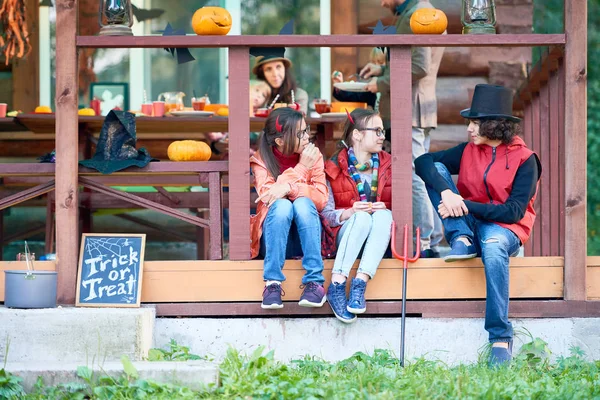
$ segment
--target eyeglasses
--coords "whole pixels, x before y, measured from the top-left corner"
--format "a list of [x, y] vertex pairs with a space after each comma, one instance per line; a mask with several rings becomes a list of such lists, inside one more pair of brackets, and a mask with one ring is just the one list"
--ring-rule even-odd
[[296, 135], [299, 140], [303, 140], [308, 134], [310, 137], [310, 125], [307, 124], [304, 130], [298, 131], [296, 134]]
[[383, 128], [377, 127], [379, 128], [364, 128], [361, 130], [370, 131], [374, 131], [377, 137], [384, 137], [385, 135], [385, 131]]

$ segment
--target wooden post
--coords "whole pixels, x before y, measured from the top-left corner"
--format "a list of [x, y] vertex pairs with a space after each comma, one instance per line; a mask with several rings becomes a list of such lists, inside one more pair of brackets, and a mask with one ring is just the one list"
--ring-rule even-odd
[[249, 171], [249, 83], [249, 47], [237, 47], [229, 49], [229, 135], [230, 139], [229, 150], [229, 223], [230, 230], [229, 239], [229, 256], [231, 260], [248, 260], [250, 256], [250, 211], [249, 206], [250, 202]]
[[566, 218], [565, 245], [565, 275], [564, 284], [566, 300], [586, 300], [587, 217], [586, 215], [587, 199], [586, 181], [587, 143], [587, 0], [565, 0], [565, 30], [567, 37], [564, 62], [566, 79], [565, 102], [565, 132], [569, 132], [565, 136], [565, 214]]
[[220, 172], [211, 172], [209, 175], [209, 213], [208, 217], [210, 222], [209, 237], [209, 259], [214, 260], [218, 260], [222, 259], [222, 189]]
[[392, 208], [393, 218], [397, 225], [396, 250], [401, 251], [404, 238], [402, 232], [405, 224], [409, 224], [409, 255], [412, 255], [412, 223], [413, 219], [412, 202], [412, 108], [411, 89], [412, 85], [411, 66], [411, 47], [392, 47], [390, 54], [390, 85], [391, 109], [395, 110], [391, 116], [392, 173]]
[[12, 108], [15, 110], [22, 110], [25, 112], [32, 112], [38, 104], [39, 100], [39, 0], [25, 0], [26, 12], [25, 16], [28, 26], [28, 36], [31, 47], [31, 51], [25, 58], [16, 60], [13, 65], [12, 74], [13, 72], [13, 97]]
[[[331, 34], [358, 34], [358, 4], [357, 0], [331, 0]], [[331, 47], [331, 66], [333, 70], [338, 70], [343, 73], [345, 78], [358, 72], [358, 47]]]
[[56, 236], [58, 282], [57, 299], [59, 304], [75, 304], [75, 299], [79, 236], [78, 209], [78, 85], [76, 36], [77, 28], [77, 0], [56, 0], [56, 53], [60, 55], [56, 60], [56, 132], [61, 132], [56, 137]]

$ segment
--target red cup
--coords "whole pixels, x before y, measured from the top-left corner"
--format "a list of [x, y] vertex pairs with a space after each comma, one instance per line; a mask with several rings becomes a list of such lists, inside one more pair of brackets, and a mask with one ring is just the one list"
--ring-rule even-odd
[[5, 118], [7, 113], [7, 103], [0, 103], [0, 118]]
[[152, 103], [153, 107], [153, 116], [156, 117], [163, 117], [165, 113], [165, 102], [163, 101], [155, 101]]
[[90, 109], [91, 107], [94, 111], [96, 116], [100, 116], [101, 114], [101, 102], [99, 99], [95, 98], [90, 101]]
[[260, 108], [256, 110], [255, 115], [257, 117], [261, 117], [265, 118], [269, 115], [271, 110], [266, 108]]
[[205, 101], [194, 98], [192, 98], [192, 106], [193, 110], [198, 111], [203, 111], [205, 107], [206, 102]]
[[141, 105], [141, 111], [144, 115], [149, 116], [153, 116], [153, 104], [151, 103], [146, 103]]
[[325, 113], [330, 112], [330, 105], [326, 103], [317, 103], [319, 104], [315, 104], [315, 109], [318, 114], [322, 114]]

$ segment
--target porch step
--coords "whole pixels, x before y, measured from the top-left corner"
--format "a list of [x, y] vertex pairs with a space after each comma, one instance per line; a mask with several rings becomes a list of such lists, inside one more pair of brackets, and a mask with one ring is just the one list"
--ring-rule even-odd
[[141, 361], [146, 357], [152, 345], [155, 316], [154, 308], [125, 309], [121, 308], [86, 308], [60, 307], [52, 309], [35, 309], [23, 310], [0, 307], [0, 364], [7, 358], [9, 363], [34, 362], [76, 362], [84, 365], [89, 362], [109, 361], [119, 361], [124, 354], [132, 361]]
[[[160, 383], [169, 383], [197, 390], [208, 384], [217, 384], [219, 375], [218, 363], [205, 361], [189, 361], [185, 362], [132, 362], [141, 379], [154, 381]], [[9, 362], [6, 367], [7, 371], [23, 379], [21, 383], [27, 392], [31, 392], [38, 378], [42, 376], [45, 386], [51, 386], [69, 383], [85, 383], [82, 379], [77, 376], [77, 368], [86, 363], [41, 362], [13, 363]], [[94, 370], [93, 379], [103, 376], [120, 377], [123, 373], [123, 365], [119, 362], [107, 362], [90, 368]]]
[[[314, 318], [157, 318], [155, 330], [155, 347], [166, 348], [171, 339], [190, 347], [190, 353], [209, 356], [219, 361], [224, 358], [230, 345], [248, 355], [259, 346], [275, 351], [274, 358], [286, 362], [309, 355], [329, 361], [336, 361], [347, 358], [359, 351], [371, 354], [376, 349], [387, 349], [399, 356], [400, 346], [401, 318], [369, 318], [360, 316], [354, 324], [344, 324], [332, 317]], [[488, 342], [488, 336], [482, 318], [406, 318], [406, 360], [422, 357], [432, 360], [439, 360], [451, 365], [477, 362], [479, 354]], [[515, 333], [514, 351], [516, 355], [523, 344], [537, 337], [547, 342], [553, 357], [569, 356], [571, 346], [580, 347], [591, 361], [600, 359], [600, 318], [523, 318], [511, 320]]]

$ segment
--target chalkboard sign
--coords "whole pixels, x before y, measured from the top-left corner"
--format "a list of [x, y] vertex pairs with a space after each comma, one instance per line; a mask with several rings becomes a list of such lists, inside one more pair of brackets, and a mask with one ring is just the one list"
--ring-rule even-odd
[[146, 234], [83, 234], [82, 237], [77, 284], [76, 306], [99, 307], [140, 307], [141, 291], [145, 243]]

